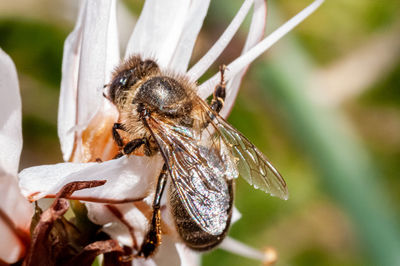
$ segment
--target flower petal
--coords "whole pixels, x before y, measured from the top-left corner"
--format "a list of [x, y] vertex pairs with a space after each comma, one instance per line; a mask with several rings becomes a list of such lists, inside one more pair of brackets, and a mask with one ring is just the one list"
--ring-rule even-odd
[[[114, 205], [105, 205], [97, 203], [87, 203], [88, 217], [95, 223], [103, 226], [102, 230], [124, 245], [133, 246], [133, 237], [138, 250], [148, 229], [148, 217], [150, 217], [152, 209], [151, 205], [154, 197], [154, 193], [150, 193], [140, 204], [136, 203], [129, 203]], [[175, 226], [168, 208], [165, 208], [165, 196], [162, 200], [161, 220], [163, 227], [162, 243], [154, 256], [148, 259], [134, 259], [132, 265], [179, 265], [179, 260], [181, 265], [200, 265], [200, 257], [199, 253], [193, 251], [188, 248], [182, 243], [176, 243], [176, 235]]]
[[137, 258], [132, 261], [132, 266], [158, 266], [155, 262], [153, 258], [146, 258], [148, 259], [142, 258]]
[[17, 235], [14, 231], [10, 229], [7, 223], [5, 223], [0, 217], [0, 233], [2, 240], [0, 243], [0, 265], [4, 265], [1, 263], [10, 264], [17, 262], [26, 252], [26, 248]]
[[192, 266], [199, 265], [199, 256], [192, 251], [183, 244], [178, 242], [178, 243], [174, 239], [167, 235], [163, 235], [162, 243], [154, 257], [154, 260], [158, 266], [180, 265], [183, 266]]
[[201, 259], [200, 253], [194, 251], [190, 249], [185, 245], [182, 243], [177, 242], [175, 245], [177, 252], [178, 252], [181, 263], [181, 266], [196, 266], [201, 264], [200, 257]]
[[[139, 210], [134, 204], [129, 203], [114, 205], [104, 205], [96, 203], [87, 203], [88, 213], [89, 218], [95, 223], [103, 226], [103, 231], [124, 245], [133, 246], [132, 238], [135, 238], [137, 249], [139, 248], [148, 229], [148, 221], [147, 217], [151, 215], [151, 205], [146, 204]], [[132, 265], [179, 265], [180, 260], [182, 265], [199, 265], [199, 255], [192, 251], [182, 244], [176, 244], [172, 236], [163, 234], [162, 237], [162, 243], [154, 256], [148, 259], [143, 259], [137, 258], [133, 260]], [[147, 197], [147, 199], [153, 199], [154, 193]], [[162, 219], [163, 224], [166, 222]], [[145, 216], [143, 212], [147, 213]], [[166, 209], [163, 214], [167, 211]]]
[[5, 172], [11, 174], [12, 176], [16, 176], [18, 172], [19, 160], [22, 147], [21, 113], [21, 103], [17, 73], [14, 64], [9, 56], [4, 51], [0, 49], [0, 94], [2, 95], [0, 98], [0, 148], [0, 172]]
[[116, 0], [87, 0], [82, 6], [78, 20], [74, 30], [67, 39], [64, 46], [63, 69], [63, 76], [61, 87], [59, 114], [59, 135], [64, 156], [64, 160], [69, 160], [72, 152], [75, 134], [74, 131], [82, 131], [87, 125], [95, 114], [102, 102], [102, 91], [103, 85], [107, 83], [109, 79], [113, 68], [119, 61], [119, 51], [116, 20]]
[[126, 157], [101, 163], [62, 163], [54, 165], [47, 165], [28, 168], [23, 170], [19, 175], [20, 181], [20, 185], [23, 195], [31, 200], [36, 200], [46, 196], [53, 197], [65, 184], [76, 181], [108, 180], [103, 186], [76, 192], [71, 198], [97, 202], [112, 203], [130, 202], [145, 197], [153, 182], [160, 172], [162, 165], [162, 160], [158, 157], [154, 157], [150, 158], [145, 156], [132, 156]]
[[234, 205], [233, 207], [232, 216], [231, 220], [231, 224], [233, 224], [239, 220], [242, 216], [242, 215], [239, 211]]
[[33, 209], [31, 205], [20, 193], [15, 177], [2, 173], [0, 177], [0, 234], [2, 238], [0, 242], [0, 265], [2, 260], [8, 263], [14, 263], [23, 256], [29, 243], [29, 230], [31, 218], [33, 214]]
[[125, 58], [126, 58], [133, 54], [139, 54], [144, 58], [156, 58], [159, 65], [163, 67], [168, 67], [170, 61], [173, 55], [184, 27], [190, 4], [190, 1], [182, 0], [170, 0], [168, 1], [146, 0], [143, 9], [128, 43]]
[[116, 24], [115, 17], [116, 0], [88, 0], [85, 15], [83, 21], [81, 54], [79, 70], [78, 85], [78, 101], [77, 120], [78, 126], [84, 128], [95, 114], [98, 109], [103, 98], [102, 95], [104, 84], [106, 84], [114, 66], [119, 62], [119, 55]]
[[[103, 225], [102, 230], [112, 237], [113, 239], [117, 239], [122, 244], [130, 247], [140, 245], [142, 242], [147, 229], [148, 222], [147, 218], [133, 203], [129, 203], [114, 205], [105, 205], [97, 203], [88, 203], [86, 204], [88, 211], [88, 216], [91, 221], [99, 225]], [[147, 210], [151, 211], [151, 206], [147, 206]]]
[[169, 69], [171, 69], [179, 73], [182, 73], [186, 71], [188, 66], [197, 37], [201, 28], [209, 6], [211, 0], [192, 0], [189, 9], [186, 14], [186, 18], [183, 30], [179, 40], [177, 44], [175, 52], [169, 65]]
[[230, 24], [221, 36], [208, 52], [187, 72], [188, 76], [194, 81], [198, 80], [212, 64], [224, 50], [231, 40], [237, 31], [239, 27], [242, 23], [248, 13], [253, 2], [253, 0], [245, 0], [241, 7]]
[[[263, 53], [274, 44], [281, 38], [296, 26], [300, 23], [312, 13], [322, 4], [324, 0], [316, 0], [311, 4], [296, 15], [256, 45], [229, 64], [225, 73], [225, 77], [228, 82], [259, 56]], [[204, 98], [211, 94], [214, 86], [219, 82], [219, 73], [216, 73], [214, 76], [199, 86], [198, 94]]]
[[60, 91], [58, 114], [58, 135], [59, 137], [64, 160], [68, 161], [72, 153], [74, 141], [74, 131], [72, 130], [76, 124], [77, 100], [76, 102], [77, 92], [78, 72], [79, 68], [81, 44], [82, 32], [82, 22], [85, 8], [86, 6], [84, 1], [82, 4], [74, 30], [68, 36], [64, 44], [64, 50], [62, 64], [62, 77]]
[[[265, 28], [267, 11], [266, 2], [263, 0], [255, 0], [254, 5], [253, 15], [248, 35], [243, 49], [241, 54], [243, 54], [259, 42], [263, 36]], [[247, 65], [244, 70], [241, 71], [233, 77], [233, 79], [228, 82], [227, 87], [226, 96], [222, 110], [220, 112], [221, 115], [226, 118], [229, 114], [232, 108], [239, 90], [240, 85], [242, 79], [246, 72], [249, 65]]]
[[246, 257], [253, 259], [262, 261], [266, 260], [266, 254], [245, 244], [238, 241], [230, 237], [226, 237], [219, 247], [220, 248], [232, 253]]
[[112, 136], [112, 128], [114, 124], [118, 119], [119, 113], [115, 106], [107, 99], [103, 97], [102, 106], [95, 115], [82, 133], [80, 138], [77, 138], [75, 143], [76, 147], [72, 157], [71, 157], [70, 161], [77, 162], [93, 162], [99, 159], [105, 161], [113, 159], [118, 152], [118, 148]]

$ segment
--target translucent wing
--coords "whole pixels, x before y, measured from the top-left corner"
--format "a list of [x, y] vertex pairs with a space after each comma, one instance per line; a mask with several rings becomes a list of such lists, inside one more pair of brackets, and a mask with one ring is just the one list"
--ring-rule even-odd
[[243, 135], [229, 124], [220, 116], [210, 109], [208, 105], [204, 101], [200, 100], [203, 109], [205, 110], [204, 115], [206, 115], [210, 124], [208, 132], [212, 131], [211, 136], [212, 134], [220, 135], [225, 143], [231, 147], [232, 154], [237, 158], [237, 165], [241, 177], [256, 188], [282, 199], [288, 199], [288, 192], [286, 183], [280, 174], [264, 155]]
[[229, 221], [231, 213], [232, 197], [227, 180], [237, 177], [238, 174], [236, 168], [233, 164], [225, 163], [227, 161], [232, 162], [234, 161], [229, 151], [223, 142], [219, 143], [215, 142], [212, 143], [200, 142], [199, 133], [192, 128], [173, 124], [164, 119], [153, 116], [147, 118], [147, 123], [154, 137], [158, 143], [165, 160], [167, 164], [174, 184], [180, 198], [185, 208], [196, 223], [205, 231], [213, 235], [218, 235], [224, 232]]
[[235, 178], [240, 174], [243, 178], [256, 188], [260, 189], [274, 196], [284, 199], [288, 199], [288, 192], [285, 182], [279, 173], [265, 157], [251, 142], [216, 113], [210, 109], [204, 101], [198, 98], [199, 117], [195, 118], [192, 127], [177, 125], [167, 119], [153, 115], [145, 118], [153, 136], [157, 141], [166, 162], [179, 197], [188, 213], [203, 230], [213, 235], [219, 235], [225, 230], [231, 214], [231, 201], [232, 197], [227, 180]]

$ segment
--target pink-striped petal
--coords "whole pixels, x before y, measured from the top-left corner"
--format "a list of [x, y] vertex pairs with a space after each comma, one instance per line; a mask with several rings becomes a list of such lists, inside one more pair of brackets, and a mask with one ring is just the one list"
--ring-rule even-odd
[[147, 0], [144, 5], [143, 9], [135, 27], [132, 35], [128, 43], [125, 58], [126, 58], [133, 54], [139, 54], [144, 58], [155, 58], [158, 64], [163, 67], [168, 67], [170, 61], [174, 53], [180, 37], [183, 30], [190, 5], [190, 1], [182, 0], [156, 1], [158, 0]]
[[[316, 0], [311, 4], [296, 15], [260, 42], [245, 53], [236, 59], [228, 65], [225, 77], [228, 82], [232, 79], [241, 71], [259, 56], [263, 53], [291, 30], [305, 19], [311, 14], [322, 4], [324, 0]], [[198, 94], [204, 98], [211, 94], [214, 86], [219, 82], [219, 73], [216, 73], [214, 76], [202, 84], [200, 85]]]
[[21, 114], [21, 103], [18, 80], [17, 74], [14, 63], [9, 56], [0, 49], [0, 111], [0, 172], [7, 173], [16, 176], [18, 171], [19, 161], [22, 145]]
[[105, 184], [99, 187], [78, 191], [72, 196], [72, 198], [95, 202], [114, 203], [129, 202], [146, 197], [149, 192], [152, 188], [151, 184], [158, 175], [162, 166], [162, 160], [156, 156], [151, 158], [144, 156], [130, 156], [129, 158], [125, 157], [115, 160], [108, 161], [101, 163], [63, 163], [52, 165], [46, 165], [27, 168], [20, 172], [19, 177], [21, 190], [24, 196], [32, 200], [37, 200], [44, 197], [52, 197], [65, 185], [71, 182], [77, 181], [108, 180]]
[[[214, 45], [211, 48], [187, 73], [190, 78], [194, 81], [198, 80], [205, 72], [215, 61], [224, 50], [231, 40], [235, 34], [245, 18], [249, 11], [254, 0], [245, 0], [241, 7], [230, 24]], [[199, 96], [202, 97], [202, 95]]]

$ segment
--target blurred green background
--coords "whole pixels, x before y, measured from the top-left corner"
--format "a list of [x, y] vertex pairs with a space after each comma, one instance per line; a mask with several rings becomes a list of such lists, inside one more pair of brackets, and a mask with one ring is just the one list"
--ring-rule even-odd
[[[327, 0], [320, 9], [260, 58], [253, 63], [243, 81], [239, 95], [229, 121], [261, 149], [286, 178], [291, 198], [285, 201], [269, 197], [240, 180], [237, 185], [236, 204], [243, 216], [231, 229], [231, 236], [259, 249], [270, 246], [277, 250], [279, 258], [277, 265], [400, 265], [400, 178], [400, 2], [396, 0], [373, 1], [369, 0]], [[73, 27], [79, 1], [63, 0], [19, 0], [0, 2], [0, 45], [13, 59], [17, 67], [22, 95], [24, 146], [22, 156], [21, 169], [33, 165], [54, 163], [62, 161], [57, 135], [56, 122], [63, 42]], [[200, 58], [224, 30], [240, 6], [241, 0], [212, 2], [193, 57], [193, 62]], [[268, 1], [267, 32], [270, 32], [311, 2], [304, 0]], [[124, 0], [118, 9], [123, 26], [120, 32], [123, 48], [142, 5], [139, 0]], [[261, 265], [256, 261], [219, 250], [204, 255], [204, 265]], [[219, 64], [228, 63], [240, 54], [250, 19], [250, 15], [239, 32], [207, 76], [215, 72]]]

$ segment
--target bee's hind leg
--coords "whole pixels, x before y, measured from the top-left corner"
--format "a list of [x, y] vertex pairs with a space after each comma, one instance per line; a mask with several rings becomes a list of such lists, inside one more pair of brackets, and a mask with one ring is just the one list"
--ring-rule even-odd
[[213, 98], [210, 105], [211, 109], [218, 113], [219, 113], [223, 106], [226, 95], [226, 83], [224, 78], [224, 74], [226, 67], [225, 65], [221, 65], [219, 68], [220, 73], [221, 75], [221, 79], [219, 84], [215, 87], [213, 95]]
[[141, 247], [138, 253], [138, 256], [147, 258], [153, 254], [161, 243], [161, 218], [160, 207], [162, 195], [166, 184], [168, 174], [167, 173], [167, 166], [165, 163], [158, 178], [157, 185], [153, 202], [153, 212], [151, 221], [150, 228], [145, 237]]

